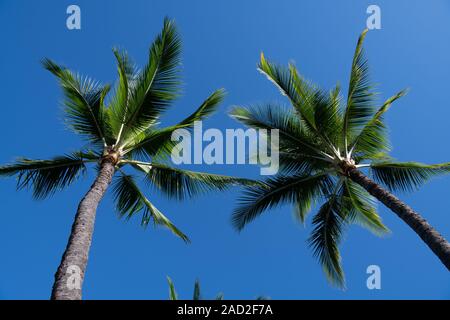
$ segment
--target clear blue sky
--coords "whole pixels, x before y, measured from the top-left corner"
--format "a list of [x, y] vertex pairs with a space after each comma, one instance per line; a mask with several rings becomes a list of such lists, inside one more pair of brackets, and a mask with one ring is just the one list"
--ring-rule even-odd
[[[54, 78], [40, 66], [39, 59], [48, 57], [104, 82], [114, 81], [116, 74], [112, 46], [119, 46], [127, 49], [139, 64], [144, 64], [149, 45], [161, 27], [164, 15], [176, 19], [183, 41], [184, 96], [166, 116], [167, 123], [172, 123], [188, 113], [216, 88], [225, 87], [229, 93], [219, 111], [204, 126], [224, 129], [239, 126], [225, 114], [231, 105], [283, 100], [273, 86], [255, 70], [261, 50], [273, 60], [283, 63], [294, 60], [302, 74], [329, 88], [338, 81], [346, 88], [353, 51], [358, 35], [365, 27], [366, 7], [374, 1], [270, 1], [264, 0], [192, 1], [36, 1], [0, 0], [0, 22], [1, 46], [0, 57], [1, 127], [0, 163], [6, 163], [18, 156], [45, 158], [74, 150], [82, 144], [81, 140], [64, 127], [58, 102], [62, 95]], [[100, 205], [84, 289], [86, 299], [167, 299], [166, 274], [173, 278], [181, 298], [191, 298], [194, 279], [200, 278], [205, 297], [212, 297], [220, 291], [228, 298], [252, 298], [261, 294], [277, 299], [317, 299], [450, 298], [450, 275], [431, 252], [408, 227], [384, 207], [379, 207], [382, 217], [393, 233], [383, 240], [358, 227], [351, 227], [341, 247], [347, 279], [347, 290], [343, 291], [330, 287], [305, 242], [311, 230], [295, 223], [289, 206], [267, 212], [239, 235], [230, 226], [230, 215], [239, 190], [221, 194], [213, 194], [180, 204], [155, 194], [150, 199], [192, 238], [192, 245], [186, 245], [163, 229], [140, 229], [139, 218], [128, 222], [117, 219], [109, 193]], [[432, 163], [450, 161], [450, 103], [448, 99], [450, 84], [450, 5], [444, 1], [375, 1], [382, 9], [382, 29], [368, 32], [366, 47], [374, 81], [378, 83], [384, 98], [406, 87], [411, 87], [410, 93], [392, 108], [387, 117], [394, 149], [392, 155], [401, 160], [414, 160]], [[34, 201], [28, 191], [16, 192], [14, 179], [1, 179], [0, 184], [0, 299], [45, 299], [49, 297], [54, 274], [64, 250], [77, 204], [93, 180], [90, 176], [46, 201]], [[450, 176], [434, 180], [414, 194], [400, 196], [426, 218], [446, 237], [450, 238]], [[193, 169], [257, 178], [259, 170], [255, 166], [198, 166]], [[65, 25], [66, 7], [77, 3], [82, 9], [82, 31], [68, 31]], [[366, 266], [378, 264], [382, 271], [382, 289], [371, 291], [366, 288]]]

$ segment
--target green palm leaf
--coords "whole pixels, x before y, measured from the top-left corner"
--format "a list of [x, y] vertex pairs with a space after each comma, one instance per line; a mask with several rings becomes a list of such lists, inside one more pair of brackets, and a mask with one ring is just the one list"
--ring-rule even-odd
[[[278, 130], [280, 135], [279, 148], [280, 154], [288, 154], [293, 149], [298, 151], [301, 150], [302, 155], [307, 158], [330, 162], [331, 156], [322, 150], [325, 148], [317, 138], [317, 137], [303, 130], [301, 123], [296, 114], [278, 105], [269, 104], [269, 105], [246, 107], [235, 107], [229, 112], [230, 116], [247, 126], [259, 129], [272, 130]], [[299, 160], [297, 152], [295, 157]]]
[[64, 102], [66, 117], [69, 126], [76, 132], [86, 136], [94, 142], [102, 141], [105, 145], [111, 139], [107, 134], [105, 127], [105, 110], [102, 104], [104, 98], [110, 90], [110, 85], [102, 86], [97, 82], [88, 78], [75, 75], [65, 68], [58, 65], [49, 59], [45, 59], [41, 62], [45, 68], [58, 77], [65, 96]]
[[416, 189], [433, 177], [450, 172], [450, 163], [447, 163], [431, 165], [415, 162], [380, 162], [371, 164], [370, 168], [375, 179], [386, 186], [389, 190], [411, 191]]
[[194, 286], [193, 300], [202, 300], [200, 287], [200, 283], [199, 280], [196, 280]]
[[181, 43], [176, 27], [173, 21], [165, 19], [163, 29], [154, 41], [150, 50], [148, 63], [136, 80], [136, 84], [130, 94], [128, 107], [123, 110], [124, 118], [122, 135], [125, 142], [132, 134], [146, 130], [150, 125], [154, 124], [161, 114], [179, 95], [180, 91], [179, 70]]
[[323, 134], [332, 145], [337, 146], [341, 146], [341, 141], [340, 137], [336, 132], [342, 132], [342, 117], [340, 111], [340, 105], [341, 101], [340, 92], [340, 87], [336, 86], [333, 90], [328, 93], [318, 89], [311, 99], [313, 100], [314, 108], [314, 120], [317, 130]]
[[368, 192], [359, 185], [355, 183], [350, 180], [345, 180], [345, 193], [350, 203], [348, 204], [352, 207], [349, 210], [351, 213], [347, 220], [358, 223], [372, 232], [377, 235], [381, 235], [390, 231], [382, 222], [381, 218], [378, 214], [374, 208], [376, 201]]
[[169, 286], [169, 300], [178, 300], [178, 296], [173, 283], [172, 279], [169, 277], [167, 277], [167, 279]]
[[314, 217], [312, 222], [314, 226], [311, 236], [308, 241], [313, 250], [313, 254], [318, 258], [323, 268], [325, 273], [330, 281], [338, 286], [343, 287], [345, 282], [344, 275], [341, 264], [341, 259], [338, 246], [342, 236], [343, 228], [345, 221], [345, 212], [342, 203], [341, 188], [338, 188], [334, 193], [330, 195], [328, 201], [323, 204], [316, 215]]
[[17, 175], [18, 179], [17, 185], [19, 189], [28, 188], [32, 188], [34, 198], [41, 199], [53, 195], [56, 191], [61, 190], [75, 181], [81, 174], [85, 172], [85, 162], [93, 160], [84, 159], [81, 153], [74, 153], [70, 155], [61, 156], [48, 160], [34, 160], [23, 158], [18, 160], [12, 164], [0, 167], [0, 176], [8, 176]]
[[191, 197], [211, 191], [217, 190], [222, 191], [234, 185], [253, 185], [258, 183], [249, 179], [238, 178], [221, 175], [178, 169], [160, 163], [142, 164], [132, 164], [137, 169], [145, 173], [148, 180], [168, 197], [180, 200], [186, 197]]
[[225, 97], [225, 89], [219, 89], [212, 93], [197, 109], [197, 110], [176, 125], [161, 129], [153, 128], [149, 129], [141, 134], [133, 136], [133, 140], [127, 142], [126, 145], [129, 145], [125, 152], [132, 152], [138, 155], [145, 155], [151, 158], [159, 156], [163, 159], [170, 155], [173, 148], [176, 144], [171, 138], [174, 132], [179, 129], [191, 129], [196, 121], [200, 121], [204, 119], [214, 112]]
[[233, 211], [232, 223], [238, 230], [242, 230], [246, 225], [257, 217], [266, 210], [286, 203], [296, 204], [297, 210], [297, 215], [302, 222], [308, 210], [312, 199], [327, 191], [331, 187], [332, 183], [328, 177], [328, 172], [322, 172], [316, 174], [303, 176], [299, 175], [287, 176], [278, 176], [267, 179], [263, 185], [250, 186], [245, 189], [244, 194], [239, 200], [239, 207]]
[[258, 68], [289, 100], [291, 106], [290, 110], [273, 104], [254, 107], [234, 107], [229, 114], [246, 126], [257, 129], [278, 129], [280, 138], [279, 149], [280, 170], [276, 176], [266, 180], [264, 184], [246, 187], [232, 218], [234, 227], [239, 231], [263, 212], [280, 204], [293, 204], [295, 215], [303, 224], [309, 211], [317, 204], [321, 204], [318, 214], [312, 220], [314, 227], [310, 242], [329, 279], [339, 286], [345, 285], [338, 247], [344, 227], [351, 223], [358, 223], [377, 234], [382, 234], [388, 231], [375, 209], [374, 198], [369, 194], [371, 187], [364, 183], [361, 170], [369, 167], [375, 179], [391, 189], [410, 190], [414, 189], [432, 177], [447, 173], [450, 168], [450, 164], [428, 165], [417, 163], [397, 163], [387, 154], [389, 143], [382, 118], [393, 102], [406, 94], [405, 89], [386, 100], [381, 107], [376, 107], [373, 86], [369, 81], [368, 64], [363, 53], [363, 43], [367, 29], [359, 37], [352, 64], [349, 87], [346, 104], [342, 100], [339, 85], [330, 91], [324, 90], [304, 79], [292, 63], [286, 68], [267, 61], [262, 54]]
[[139, 188], [134, 180], [133, 176], [121, 173], [123, 174], [115, 180], [113, 188], [115, 196], [117, 210], [121, 216], [125, 216], [129, 218], [142, 211], [142, 225], [147, 226], [151, 219], [157, 225], [161, 225], [167, 228], [176, 235], [186, 242], [189, 242], [189, 238], [184, 234], [167, 218], [146, 198]]
[[384, 103], [371, 119], [364, 127], [356, 138], [352, 142], [350, 145], [350, 154], [354, 152], [356, 154], [364, 154], [367, 158], [377, 154], [386, 152], [390, 150], [390, 146], [383, 121], [383, 114], [391, 107], [392, 103], [406, 94], [408, 90], [403, 90], [386, 100]]
[[348, 151], [348, 145], [351, 140], [358, 132], [370, 119], [374, 112], [374, 94], [372, 91], [373, 86], [371, 84], [369, 80], [368, 63], [364, 56], [363, 49], [363, 43], [368, 30], [366, 28], [360, 36], [356, 47], [351, 69], [350, 80], [347, 101], [347, 105], [345, 111], [343, 123], [343, 135], [346, 150]]
[[261, 55], [260, 62], [258, 66], [258, 70], [265, 75], [273, 83], [278, 87], [282, 95], [286, 96], [290, 101], [306, 123], [311, 128], [315, 128], [314, 119], [314, 113], [313, 106], [310, 98], [316, 93], [312, 85], [300, 77], [294, 66], [290, 65], [289, 69], [277, 65], [266, 60], [264, 55], [262, 52]]
[[[117, 86], [115, 90], [115, 94], [111, 102], [111, 106], [107, 110], [109, 117], [107, 122], [111, 128], [111, 130], [116, 140], [120, 138], [123, 128], [123, 124], [129, 108], [129, 102], [130, 92], [135, 85], [137, 74], [137, 69], [125, 51], [121, 52], [117, 49], [112, 49], [117, 61], [117, 68], [119, 77]], [[117, 144], [117, 141], [113, 142]]]

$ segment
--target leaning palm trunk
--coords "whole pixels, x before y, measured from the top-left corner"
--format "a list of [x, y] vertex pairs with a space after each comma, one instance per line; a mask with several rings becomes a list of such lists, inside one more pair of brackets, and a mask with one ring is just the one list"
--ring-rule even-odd
[[435, 254], [450, 271], [450, 245], [448, 241], [423, 218], [411, 208], [392, 194], [370, 179], [355, 167], [347, 171], [350, 178], [361, 186], [382, 203], [396, 214], [415, 231], [418, 235]]
[[112, 180], [115, 169], [113, 164], [114, 160], [107, 158], [102, 161], [98, 175], [90, 189], [80, 202], [67, 246], [56, 274], [51, 297], [52, 300], [80, 300], [82, 296], [81, 287], [84, 279], [88, 258], [89, 251], [91, 244], [96, 214], [97, 207]]

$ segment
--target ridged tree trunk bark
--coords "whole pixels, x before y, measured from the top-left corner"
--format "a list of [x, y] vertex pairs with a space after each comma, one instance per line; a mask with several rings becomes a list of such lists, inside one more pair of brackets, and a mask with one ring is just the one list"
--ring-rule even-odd
[[441, 261], [447, 268], [450, 272], [450, 245], [448, 241], [423, 218], [415, 211], [392, 194], [373, 181], [356, 168], [350, 168], [347, 172], [349, 176], [352, 180], [360, 185], [372, 195], [395, 213], [405, 222], [410, 226]]
[[84, 279], [88, 258], [89, 250], [91, 245], [97, 207], [111, 182], [114, 174], [115, 168], [113, 159], [106, 158], [101, 163], [99, 172], [94, 182], [89, 190], [79, 204], [73, 225], [72, 226], [71, 234], [60, 264], [55, 275], [55, 280], [52, 291], [51, 300], [81, 300], [82, 296], [82, 284]]

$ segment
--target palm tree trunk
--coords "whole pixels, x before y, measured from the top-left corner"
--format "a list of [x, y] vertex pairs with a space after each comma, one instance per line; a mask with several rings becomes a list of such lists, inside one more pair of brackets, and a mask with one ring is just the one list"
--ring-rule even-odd
[[418, 235], [450, 271], [450, 245], [448, 241], [423, 218], [415, 211], [392, 194], [370, 179], [355, 167], [348, 169], [347, 173], [352, 180], [360, 185], [381, 202], [395, 213], [415, 231]]
[[81, 289], [85, 274], [88, 258], [89, 250], [91, 245], [97, 207], [112, 180], [115, 169], [112, 158], [105, 158], [101, 163], [99, 172], [96, 179], [89, 190], [79, 204], [73, 225], [72, 226], [71, 234], [60, 264], [55, 275], [55, 280], [52, 291], [51, 300], [81, 300], [82, 294]]

